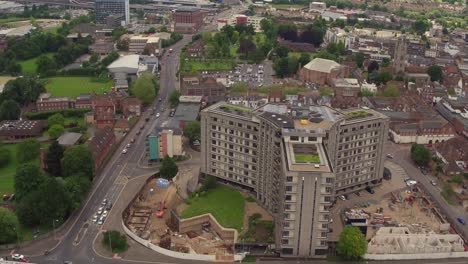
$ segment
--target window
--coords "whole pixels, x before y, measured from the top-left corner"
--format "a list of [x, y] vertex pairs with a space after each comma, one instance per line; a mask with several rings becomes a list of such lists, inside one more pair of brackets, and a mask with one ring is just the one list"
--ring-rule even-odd
[[317, 137], [308, 137], [308, 141], [313, 141], [313, 142], [317, 141]]
[[332, 192], [332, 188], [330, 187], [326, 187], [325, 190], [326, 193], [331, 193]]
[[325, 202], [330, 202], [331, 201], [331, 197], [329, 196], [325, 196], [324, 199]]
[[[285, 245], [289, 244], [289, 240], [287, 239], [282, 239], [281, 242], [284, 246]], [[291, 253], [292, 255], [292, 252]]]
[[326, 178], [326, 183], [333, 183], [333, 178], [329, 177]]
[[289, 231], [282, 231], [282, 237], [288, 237], [289, 235]]
[[292, 182], [293, 181], [293, 177], [291, 176], [287, 176], [286, 178], [286, 182]]
[[327, 232], [321, 232], [321, 237], [327, 237]]
[[291, 201], [292, 200], [292, 196], [290, 195], [286, 195], [285, 198], [286, 201]]
[[320, 245], [323, 246], [327, 246], [327, 241], [326, 240], [322, 240], [321, 242], [320, 240]]
[[291, 205], [289, 204], [285, 204], [284, 210], [285, 209], [286, 210], [290, 210], [291, 209]]
[[286, 186], [285, 190], [286, 188], [286, 192], [291, 192], [292, 190], [292, 186]]
[[[282, 254], [285, 255], [292, 255], [293, 253], [293, 249], [291, 248], [282, 248]], [[283, 243], [283, 241], [289, 242], [287, 241], [289, 240], [284, 240], [286, 239], [282, 240], [282, 244], [285, 245], [289, 244], [287, 243]]]
[[283, 227], [290, 227], [290, 222], [283, 222]]
[[322, 224], [322, 228], [327, 229], [328, 229], [328, 224]]
[[299, 139], [299, 137], [297, 136], [291, 136], [290, 139], [292, 141], [298, 141]]

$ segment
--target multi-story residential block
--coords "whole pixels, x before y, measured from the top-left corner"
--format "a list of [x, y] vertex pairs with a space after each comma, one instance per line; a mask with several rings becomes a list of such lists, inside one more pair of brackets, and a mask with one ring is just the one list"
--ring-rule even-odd
[[129, 50], [130, 52], [139, 53], [143, 53], [146, 49], [149, 53], [156, 54], [154, 53], [159, 54], [159, 52], [161, 48], [161, 43], [160, 38], [153, 35], [138, 35], [130, 37], [129, 42]]
[[96, 24], [102, 24], [107, 25], [112, 24], [112, 26], [118, 26], [122, 24], [123, 21], [126, 25], [130, 23], [130, 9], [129, 0], [95, 0], [95, 8]]
[[219, 19], [218, 22], [218, 30], [221, 30], [224, 26], [228, 25], [232, 26], [241, 25], [247, 26], [250, 25], [254, 28], [255, 32], [262, 32], [260, 22], [264, 19], [263, 17], [255, 16], [249, 16], [238, 14], [240, 15], [234, 15], [227, 19]]
[[201, 147], [202, 157], [201, 172], [205, 175], [213, 175], [223, 182], [239, 186], [254, 193], [258, 201], [274, 215], [276, 226], [276, 245], [283, 257], [323, 257], [327, 254], [330, 213], [330, 208], [335, 196], [342, 193], [349, 193], [380, 183], [383, 175], [383, 143], [387, 136], [388, 126], [388, 118], [378, 112], [367, 109], [359, 109], [340, 111], [324, 106], [292, 107], [281, 104], [268, 104], [254, 110], [221, 102], [204, 109], [201, 113]]

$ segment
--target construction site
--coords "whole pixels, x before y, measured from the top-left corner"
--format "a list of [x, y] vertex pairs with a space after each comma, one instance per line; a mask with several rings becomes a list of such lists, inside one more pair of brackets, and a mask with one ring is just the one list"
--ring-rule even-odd
[[131, 232], [157, 246], [174, 251], [184, 253], [224, 256], [233, 254], [233, 247], [234, 243], [237, 238], [237, 231], [222, 228], [211, 216], [204, 215], [190, 219], [179, 219], [175, 211], [178, 206], [184, 204], [183, 200], [177, 193], [177, 187], [174, 183], [161, 179], [150, 179], [147, 183], [137, 195], [134, 200], [125, 211], [123, 217], [125, 225], [129, 228]]
[[357, 206], [351, 209], [345, 209], [342, 216], [344, 224], [358, 227], [366, 237], [369, 242], [368, 249], [368, 254], [406, 254], [429, 253], [454, 252], [461, 252], [465, 250], [463, 239], [459, 235], [454, 233], [446, 219], [440, 212], [438, 208], [427, 194], [416, 185], [411, 188], [399, 191], [394, 191], [376, 203]]

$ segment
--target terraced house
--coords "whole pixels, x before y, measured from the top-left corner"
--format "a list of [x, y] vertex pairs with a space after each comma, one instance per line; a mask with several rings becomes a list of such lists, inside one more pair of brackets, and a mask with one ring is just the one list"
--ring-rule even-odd
[[342, 111], [323, 106], [314, 106], [300, 107], [281, 104], [268, 104], [253, 110], [220, 102], [203, 110], [201, 114], [202, 165], [201, 170], [203, 174], [216, 176], [220, 181], [241, 187], [254, 193], [259, 201], [274, 215], [276, 226], [276, 245], [283, 257], [325, 257], [328, 251], [328, 239], [331, 205], [337, 195], [354, 192], [372, 186], [380, 184], [383, 176], [383, 144], [388, 132], [388, 117], [367, 108]]

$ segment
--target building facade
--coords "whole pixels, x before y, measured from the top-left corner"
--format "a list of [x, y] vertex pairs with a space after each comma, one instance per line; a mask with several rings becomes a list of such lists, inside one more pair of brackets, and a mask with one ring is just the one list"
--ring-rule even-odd
[[44, 93], [42, 94], [41, 94], [36, 102], [36, 110], [39, 112], [48, 111], [63, 110], [70, 109], [74, 108], [75, 101], [68, 97], [52, 97], [50, 93]]
[[388, 118], [378, 112], [367, 109], [340, 111], [324, 106], [292, 107], [280, 104], [268, 104], [254, 110], [221, 102], [202, 110], [201, 116], [201, 148], [202, 156], [201, 173], [214, 176], [221, 181], [247, 189], [256, 195], [258, 201], [274, 215], [276, 226], [276, 247], [283, 257], [324, 257], [328, 250], [328, 237], [330, 217], [330, 208], [335, 196], [344, 193], [354, 192], [380, 183], [383, 176], [383, 145], [388, 129]]
[[113, 20], [110, 24], [117, 26], [121, 25], [122, 22], [128, 25], [130, 22], [130, 9], [129, 0], [95, 0], [95, 8], [96, 24], [105, 24], [103, 25], [109, 24], [109, 19]]
[[191, 33], [195, 33], [202, 27], [203, 23], [203, 13], [198, 9], [180, 9], [174, 11], [173, 15], [174, 31], [177, 32], [190, 34]]

